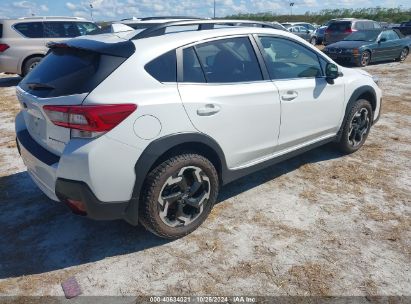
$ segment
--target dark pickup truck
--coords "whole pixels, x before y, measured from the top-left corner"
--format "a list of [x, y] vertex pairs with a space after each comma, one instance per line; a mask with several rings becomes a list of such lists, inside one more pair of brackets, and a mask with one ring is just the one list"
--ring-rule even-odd
[[407, 22], [402, 22], [400, 26], [398, 27], [394, 27], [394, 29], [396, 29], [400, 31], [404, 36], [410, 36], [411, 34], [411, 20]]

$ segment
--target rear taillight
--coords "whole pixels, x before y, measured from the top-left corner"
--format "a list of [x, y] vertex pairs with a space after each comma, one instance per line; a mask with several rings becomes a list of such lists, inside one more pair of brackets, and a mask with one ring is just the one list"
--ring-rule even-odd
[[47, 105], [43, 107], [45, 113], [52, 123], [58, 126], [75, 130], [97, 133], [101, 133], [109, 131], [119, 124], [138, 108], [136, 104], [119, 104], [117, 105], [112, 105], [68, 106], [61, 106]]
[[9, 47], [9, 45], [5, 44], [0, 44], [0, 52], [2, 52], [6, 51]]
[[357, 30], [349, 28], [345, 30], [344, 33], [352, 33], [357, 31]]

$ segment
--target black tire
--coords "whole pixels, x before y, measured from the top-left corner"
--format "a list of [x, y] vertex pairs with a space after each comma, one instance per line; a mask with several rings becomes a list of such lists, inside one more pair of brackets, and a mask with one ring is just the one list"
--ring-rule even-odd
[[190, 233], [199, 227], [204, 221], [210, 213], [217, 198], [219, 187], [219, 183], [217, 171], [211, 162], [203, 156], [196, 154], [188, 153], [171, 157], [163, 162], [152, 170], [148, 175], [144, 186], [142, 198], [139, 207], [139, 221], [149, 231], [163, 238], [172, 239], [176, 239], [184, 236]]
[[310, 40], [310, 43], [315, 46], [316, 44], [317, 46], [317, 38], [316, 37], [312, 37]]
[[26, 60], [23, 66], [22, 72], [21, 76], [23, 77], [27, 75], [42, 59], [42, 57], [38, 56], [30, 58], [27, 60]]
[[349, 154], [355, 152], [361, 148], [366, 140], [368, 136], [372, 123], [372, 119], [373, 115], [372, 106], [368, 100], [360, 99], [355, 102], [352, 106], [342, 125], [340, 132], [340, 139], [337, 146], [341, 152]]
[[405, 48], [403, 48], [399, 56], [396, 60], [400, 62], [401, 62], [405, 61], [407, 57], [409, 54], [409, 50], [406, 46]]
[[361, 55], [358, 62], [357, 63], [358, 66], [363, 67], [367, 66], [371, 61], [371, 53], [368, 51], [363, 51], [361, 54]]

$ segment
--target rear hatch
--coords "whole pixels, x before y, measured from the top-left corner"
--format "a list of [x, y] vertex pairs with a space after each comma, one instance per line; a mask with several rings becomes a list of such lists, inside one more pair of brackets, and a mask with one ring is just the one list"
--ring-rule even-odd
[[117, 38], [107, 43], [87, 38], [78, 38], [62, 43], [51, 44], [49, 53], [36, 68], [31, 71], [20, 83], [17, 88], [17, 96], [21, 104], [24, 117], [29, 134], [41, 146], [54, 154], [61, 155], [71, 136], [70, 129], [55, 125], [47, 118], [43, 109], [44, 105], [80, 105], [91, 91], [95, 88], [126, 60], [135, 50], [134, 43]]
[[330, 24], [325, 32], [325, 37], [327, 44], [343, 40], [346, 36], [352, 33], [352, 28], [351, 30], [352, 23], [349, 21], [342, 21], [338, 22], [334, 22]]

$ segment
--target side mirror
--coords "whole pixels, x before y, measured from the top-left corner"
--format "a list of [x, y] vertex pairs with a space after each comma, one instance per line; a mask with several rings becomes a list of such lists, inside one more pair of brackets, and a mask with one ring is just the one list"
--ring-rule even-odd
[[383, 37], [379, 39], [378, 42], [378, 43], [385, 42], [388, 40], [384, 37]]
[[339, 77], [339, 73], [338, 66], [335, 64], [331, 63], [327, 63], [326, 68], [326, 78], [332, 80], [333, 80]]

